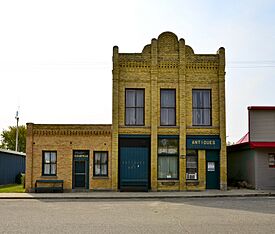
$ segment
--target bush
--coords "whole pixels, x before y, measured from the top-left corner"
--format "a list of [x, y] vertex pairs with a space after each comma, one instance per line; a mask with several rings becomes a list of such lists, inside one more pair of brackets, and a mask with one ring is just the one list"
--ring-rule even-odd
[[23, 184], [24, 187], [25, 183], [25, 174], [21, 173], [20, 173], [16, 175], [15, 182], [17, 184]]

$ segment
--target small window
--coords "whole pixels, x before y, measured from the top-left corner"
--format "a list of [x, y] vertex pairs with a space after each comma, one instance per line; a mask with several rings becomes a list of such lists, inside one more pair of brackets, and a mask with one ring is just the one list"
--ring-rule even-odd
[[42, 175], [53, 176], [57, 175], [56, 174], [56, 170], [57, 170], [56, 166], [57, 162], [57, 152], [55, 151], [43, 151], [43, 156]]
[[176, 90], [174, 89], [161, 89], [160, 96], [160, 103], [161, 109], [160, 124], [163, 126], [175, 126], [176, 124]]
[[170, 138], [159, 138], [158, 143], [158, 179], [178, 179], [178, 164], [179, 160], [178, 147], [178, 139]]
[[144, 125], [144, 89], [126, 89], [125, 96], [125, 125], [135, 125], [140, 126]]
[[94, 176], [108, 176], [108, 152], [95, 152], [94, 155]]
[[197, 180], [198, 178], [198, 157], [197, 150], [187, 150], [186, 161], [186, 180]]
[[275, 153], [269, 153], [269, 168], [275, 168]]
[[211, 112], [212, 112], [211, 107], [211, 90], [206, 90], [194, 89], [192, 92], [192, 120], [193, 126], [210, 126], [212, 125]]

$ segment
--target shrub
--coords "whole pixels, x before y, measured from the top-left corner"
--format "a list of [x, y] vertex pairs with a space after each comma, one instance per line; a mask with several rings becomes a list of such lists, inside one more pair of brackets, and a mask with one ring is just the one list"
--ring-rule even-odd
[[25, 174], [21, 173], [19, 173], [16, 175], [15, 182], [17, 184], [23, 184], [24, 186], [25, 182]]

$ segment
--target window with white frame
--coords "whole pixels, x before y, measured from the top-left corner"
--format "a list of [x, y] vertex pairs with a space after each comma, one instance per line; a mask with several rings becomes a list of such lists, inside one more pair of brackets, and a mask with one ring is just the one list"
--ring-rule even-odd
[[103, 152], [104, 151], [100, 152], [94, 152], [94, 176], [108, 176], [108, 152]]
[[212, 125], [211, 112], [212, 112], [211, 107], [211, 90], [209, 89], [193, 89], [192, 92], [192, 122], [193, 126], [210, 126]]
[[186, 180], [197, 180], [198, 178], [198, 151], [196, 150], [187, 150], [186, 159]]
[[158, 179], [178, 179], [178, 163], [179, 159], [178, 146], [178, 138], [159, 138], [158, 141]]
[[160, 94], [160, 105], [161, 109], [160, 116], [160, 125], [165, 126], [175, 126], [176, 124], [176, 90], [174, 89], [161, 89]]
[[56, 175], [57, 153], [56, 151], [43, 151], [42, 162], [42, 175], [53, 176], [55, 176]]
[[144, 89], [126, 89], [125, 94], [125, 125], [144, 125]]

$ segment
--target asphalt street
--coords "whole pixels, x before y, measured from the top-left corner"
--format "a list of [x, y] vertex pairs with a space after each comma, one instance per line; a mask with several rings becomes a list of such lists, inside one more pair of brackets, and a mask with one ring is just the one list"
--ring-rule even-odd
[[53, 200], [0, 200], [0, 233], [275, 233], [275, 197], [246, 197], [242, 198], [196, 198], [143, 200]]

